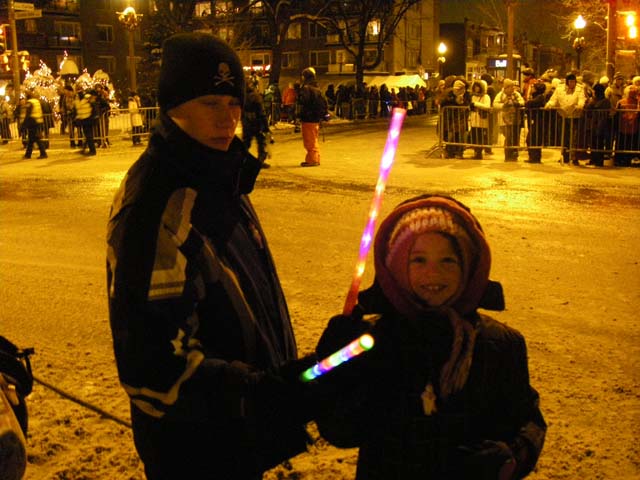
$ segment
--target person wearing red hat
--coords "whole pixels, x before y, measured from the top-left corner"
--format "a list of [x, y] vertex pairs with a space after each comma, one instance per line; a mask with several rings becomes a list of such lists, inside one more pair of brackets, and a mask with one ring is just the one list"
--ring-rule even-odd
[[449, 197], [425, 195], [408, 200], [395, 208], [381, 224], [374, 243], [375, 280], [372, 286], [359, 294], [358, 303], [352, 314], [333, 317], [315, 349], [321, 358], [364, 332], [371, 333], [375, 342], [373, 348], [316, 380], [323, 411], [316, 420], [321, 435], [334, 445], [345, 448], [360, 447], [356, 479], [475, 479], [507, 480], [523, 478], [534, 468], [544, 443], [546, 424], [539, 407], [539, 395], [529, 382], [525, 339], [518, 331], [480, 312], [479, 308], [498, 310], [505, 309], [500, 284], [489, 280], [491, 253], [482, 227], [466, 206]]

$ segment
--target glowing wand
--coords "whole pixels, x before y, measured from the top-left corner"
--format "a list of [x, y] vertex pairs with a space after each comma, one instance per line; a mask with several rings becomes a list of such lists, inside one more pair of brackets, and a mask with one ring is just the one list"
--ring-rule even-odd
[[348, 361], [366, 351], [371, 349], [374, 344], [374, 340], [372, 336], [368, 334], [364, 334], [347, 345], [303, 372], [299, 378], [304, 382], [308, 382], [326, 373], [341, 364]]
[[357, 302], [357, 296], [362, 277], [364, 273], [367, 256], [372, 243], [375, 226], [379, 211], [388, 176], [394, 160], [399, 138], [400, 131], [406, 114], [406, 109], [394, 108], [392, 112], [392, 116], [385, 146], [380, 166], [378, 179], [375, 190], [374, 196], [369, 211], [368, 220], [363, 233], [360, 244], [359, 255], [351, 285], [345, 303], [343, 310], [343, 315], [350, 315]]

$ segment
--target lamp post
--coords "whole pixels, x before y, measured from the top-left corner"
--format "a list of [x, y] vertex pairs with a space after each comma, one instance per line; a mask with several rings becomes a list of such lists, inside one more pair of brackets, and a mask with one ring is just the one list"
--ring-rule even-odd
[[580, 58], [582, 50], [584, 49], [585, 38], [581, 35], [581, 30], [586, 26], [586, 22], [580, 14], [574, 22], [574, 26], [576, 30], [577, 35], [573, 43], [573, 47], [576, 51], [577, 55], [577, 69], [580, 70], [581, 66]]
[[443, 68], [444, 62], [445, 64], [446, 59], [445, 55], [447, 51], [447, 46], [443, 43], [445, 42], [440, 42], [439, 47], [438, 45], [437, 51], [439, 55], [437, 59], [439, 66], [439, 77], [442, 78]]
[[140, 24], [143, 14], [137, 14], [135, 10], [132, 6], [129, 6], [121, 12], [116, 12], [118, 15], [118, 19], [129, 32], [129, 49], [130, 71], [130, 84], [132, 92], [137, 90], [136, 67], [134, 45], [134, 31]]

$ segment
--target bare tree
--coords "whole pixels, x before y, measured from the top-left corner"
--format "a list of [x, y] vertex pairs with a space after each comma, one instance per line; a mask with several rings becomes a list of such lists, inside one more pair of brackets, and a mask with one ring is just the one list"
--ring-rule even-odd
[[[595, 2], [587, 0], [558, 0], [559, 6], [554, 12], [561, 38], [566, 40], [569, 46], [577, 45], [575, 41], [577, 37], [583, 37], [582, 48], [582, 69], [599, 72], [605, 69], [607, 37], [607, 2]], [[585, 19], [586, 25], [582, 32], [578, 32], [573, 24], [580, 14]]]
[[[344, 49], [354, 58], [356, 86], [362, 86], [364, 78], [364, 72], [375, 68], [382, 62], [385, 47], [389, 42], [394, 34], [398, 25], [409, 9], [420, 2], [420, 0], [335, 0], [327, 3], [326, 15], [317, 18], [316, 22], [326, 26], [329, 30], [338, 34], [340, 42]], [[366, 48], [375, 47], [375, 55], [365, 55]]]
[[214, 16], [208, 20], [214, 31], [225, 25], [233, 29], [234, 35], [230, 41], [236, 49], [246, 49], [261, 44], [269, 48], [271, 55], [270, 83], [278, 83], [281, 74], [283, 45], [287, 38], [287, 34], [291, 25], [305, 20], [312, 21], [323, 15], [330, 2], [314, 0], [239, 0], [233, 3], [234, 7], [232, 11], [226, 11], [224, 15]]
[[197, 0], [183, 0], [179, 1], [163, 0], [155, 0], [155, 7], [144, 17], [142, 26], [144, 41], [145, 53], [138, 65], [138, 82], [140, 91], [152, 96], [157, 84], [158, 77], [162, 42], [168, 37], [176, 33], [195, 30], [204, 26], [202, 19], [195, 16]]

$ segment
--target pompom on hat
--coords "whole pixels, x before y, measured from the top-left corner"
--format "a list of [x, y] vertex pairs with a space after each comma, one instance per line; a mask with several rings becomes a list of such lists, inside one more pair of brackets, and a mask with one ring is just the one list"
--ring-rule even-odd
[[161, 64], [158, 87], [158, 102], [161, 110], [167, 111], [188, 101], [206, 95], [228, 95], [238, 98], [243, 105], [245, 92], [244, 81], [244, 73], [241, 62], [233, 49], [225, 42], [211, 34], [199, 32], [177, 34], [167, 38], [163, 44], [162, 60]]
[[[452, 240], [461, 260], [463, 277], [461, 288], [449, 301], [445, 307], [451, 307], [461, 315], [469, 314], [479, 307], [485, 297], [490, 282], [489, 277], [491, 258], [490, 249], [480, 224], [467, 207], [451, 198], [443, 196], [421, 196], [409, 200], [401, 204], [388, 215], [381, 224], [375, 239], [374, 248], [376, 278], [388, 299], [398, 311], [410, 317], [417, 317], [426, 307], [412, 291], [409, 280], [409, 254], [417, 235], [429, 232], [440, 232]], [[504, 301], [501, 297], [502, 307]]]
[[453, 84], [453, 89], [454, 93], [459, 94], [463, 94], [466, 89], [466, 85], [463, 81], [459, 80], [455, 80]]

